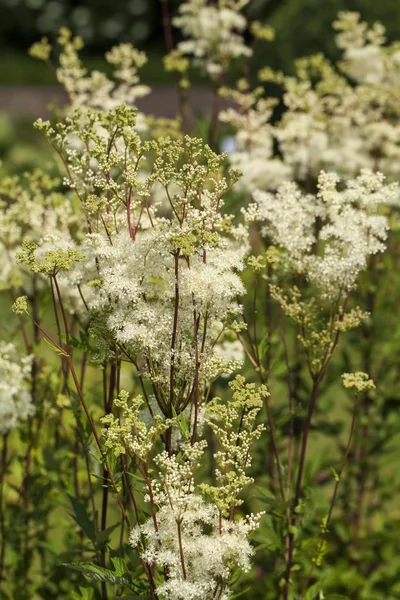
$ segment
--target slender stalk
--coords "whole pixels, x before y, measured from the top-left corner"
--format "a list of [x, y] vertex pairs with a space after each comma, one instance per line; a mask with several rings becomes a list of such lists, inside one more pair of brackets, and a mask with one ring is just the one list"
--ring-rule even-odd
[[[29, 417], [27, 422], [28, 430], [28, 445], [25, 456], [25, 461], [24, 476], [22, 484], [22, 492], [23, 504], [26, 517], [26, 524], [24, 533], [23, 550], [22, 555], [25, 568], [24, 571], [24, 588], [26, 593], [29, 582], [29, 571], [31, 562], [29, 551], [30, 529], [29, 507], [30, 497], [29, 499], [32, 470], [32, 452], [34, 447], [35, 441], [33, 430], [33, 417]], [[37, 323], [39, 320], [39, 313], [37, 301], [37, 275], [34, 275], [32, 283], [33, 285], [32, 295], [30, 299], [33, 319], [33, 345], [35, 348], [39, 340], [39, 331]], [[32, 361], [31, 378], [31, 391], [32, 403], [36, 406], [38, 368], [38, 361], [35, 356]], [[42, 423], [39, 419], [38, 431]]]
[[[194, 294], [192, 294], [193, 310], [194, 343], [195, 347], [195, 373], [193, 390], [194, 398], [194, 408], [193, 429], [191, 439], [191, 445], [195, 444], [197, 433], [198, 414], [199, 406], [199, 371], [200, 367], [199, 352], [199, 338], [200, 314], [197, 314], [196, 305]], [[188, 259], [188, 265], [190, 269], [190, 263]]]
[[272, 445], [274, 455], [276, 463], [278, 476], [279, 488], [282, 499], [284, 502], [286, 499], [284, 488], [283, 474], [276, 437], [274, 420], [273, 419], [268, 398], [265, 398], [265, 404]]
[[[172, 336], [171, 339], [170, 375], [170, 383], [169, 406], [169, 417], [172, 417], [172, 410], [174, 403], [175, 364], [175, 357], [178, 326], [178, 320], [180, 296], [179, 283], [179, 260], [180, 252], [179, 250], [175, 253], [174, 260], [175, 286], [174, 310]], [[172, 441], [171, 436], [171, 427], [166, 432], [166, 449], [170, 454]]]
[[[123, 474], [125, 479], [130, 500], [134, 509], [137, 524], [140, 525], [140, 519], [138, 507], [132, 486], [128, 475], [125, 456], [122, 453], [121, 458], [121, 465]], [[152, 600], [157, 600], [158, 598], [157, 594], [155, 590], [156, 588], [152, 572], [150, 566], [145, 563], [139, 552], [139, 556], [144, 570], [149, 583], [150, 589], [150, 596]], [[145, 539], [142, 534], [142, 541], [144, 547], [145, 545]]]
[[[279, 451], [276, 438], [275, 426], [268, 398], [265, 398], [265, 404], [273, 452], [274, 458], [276, 463], [280, 493], [283, 501], [286, 499], [285, 494], [284, 487], [282, 466], [279, 455]], [[260, 378], [261, 383], [265, 384], [263, 369], [256, 346], [257, 346], [256, 341], [252, 338], [247, 320], [245, 315], [243, 312], [243, 319], [247, 326], [246, 332], [253, 355], [250, 353], [239, 334], [237, 336], [243, 347], [246, 354], [251, 362], [256, 368]], [[237, 301], [242, 304], [240, 296]]]
[[292, 376], [290, 366], [289, 354], [287, 344], [286, 337], [283, 325], [283, 317], [282, 310], [280, 310], [279, 315], [281, 338], [284, 351], [284, 357], [286, 369], [288, 388], [289, 420], [290, 418], [289, 427], [289, 440], [288, 453], [287, 476], [286, 484], [287, 492], [287, 499], [289, 500], [291, 496], [292, 475], [294, 444], [294, 418], [293, 389]]
[[[341, 465], [338, 474], [337, 474], [334, 488], [326, 520], [323, 530], [320, 543], [324, 542], [329, 532], [328, 528], [331, 520], [332, 514], [336, 500], [339, 486], [342, 476], [348, 460], [351, 448], [358, 415], [359, 403], [359, 398], [356, 396], [352, 414], [352, 418], [350, 428], [348, 439]], [[315, 563], [313, 563], [306, 581], [304, 592], [307, 590], [310, 582], [315, 565]]]
[[294, 503], [294, 508], [290, 524], [287, 542], [287, 562], [285, 578], [286, 581], [284, 591], [284, 600], [289, 600], [290, 582], [290, 578], [293, 560], [294, 540], [294, 536], [293, 529], [296, 523], [296, 514], [294, 511], [298, 505], [301, 496], [302, 482], [307, 448], [310, 428], [313, 414], [316, 407], [320, 381], [317, 377], [313, 384], [312, 392], [303, 433], [301, 446], [299, 464], [296, 485]]
[[181, 525], [181, 521], [177, 521], [178, 542], [179, 546], [180, 559], [182, 571], [183, 579], [186, 580], [187, 576], [185, 562], [183, 549], [182, 538]]
[[116, 484], [115, 479], [108, 462], [103, 452], [101, 443], [97, 433], [95, 425], [89, 411], [81, 389], [79, 383], [71, 357], [68, 357], [68, 363], [73, 380], [83, 409], [87, 418], [98, 449], [104, 461], [105, 466], [119, 505], [124, 518], [129, 522], [126, 511]]
[[215, 141], [218, 123], [218, 119], [220, 107], [220, 95], [219, 93], [224, 81], [224, 73], [221, 73], [214, 86], [213, 98], [212, 102], [211, 113], [211, 117], [208, 138], [208, 144], [211, 149], [215, 150]]
[[8, 437], [6, 434], [3, 438], [3, 444], [1, 456], [0, 475], [0, 536], [1, 540], [0, 545], [0, 591], [1, 593], [2, 582], [4, 578], [5, 554], [6, 548], [5, 515], [4, 514], [4, 499], [5, 477], [7, 464], [8, 446]]
[[[363, 513], [365, 509], [365, 498], [368, 479], [371, 477], [371, 469], [365, 464], [368, 458], [368, 440], [370, 431], [370, 415], [371, 401], [368, 391], [364, 397], [362, 402], [363, 420], [360, 439], [357, 444], [356, 456], [356, 460], [359, 465], [359, 474], [356, 480], [356, 496], [355, 509], [352, 516], [353, 538], [353, 542], [356, 549], [359, 544], [359, 535]], [[372, 326], [362, 328], [362, 333], [364, 340], [364, 350], [362, 358], [363, 362], [363, 371], [368, 373], [374, 380], [372, 356], [374, 328], [374, 317], [376, 302], [376, 291], [371, 291], [367, 293], [367, 309], [371, 316]], [[374, 285], [373, 289], [379, 289], [374, 257], [371, 258], [370, 265], [371, 275]]]
[[64, 349], [60, 346], [40, 327], [39, 328], [46, 338], [57, 347], [66, 358], [75, 386], [79, 398], [87, 419], [100, 454], [104, 461], [105, 466], [123, 516], [129, 523], [129, 519], [116, 484], [115, 479], [103, 450], [96, 428], [87, 406], [83, 393], [70, 353], [70, 341], [69, 328], [67, 319], [61, 294], [55, 277], [54, 276], [55, 285], [63, 319], [65, 329], [66, 343], [66, 348]]
[[167, 0], [160, 0], [162, 12], [162, 17], [164, 33], [165, 45], [166, 49], [168, 53], [172, 51], [174, 47], [171, 19]]

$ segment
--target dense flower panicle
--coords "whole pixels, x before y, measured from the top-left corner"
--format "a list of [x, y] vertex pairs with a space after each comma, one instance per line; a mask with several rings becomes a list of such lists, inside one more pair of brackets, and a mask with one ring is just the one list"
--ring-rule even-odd
[[26, 384], [30, 376], [32, 364], [32, 356], [20, 357], [16, 348], [12, 343], [0, 342], [0, 435], [6, 435], [35, 413], [31, 395], [28, 390]]
[[400, 53], [396, 44], [385, 46], [385, 30], [378, 22], [371, 28], [361, 21], [359, 13], [343, 12], [333, 26], [338, 30], [337, 43], [344, 53], [340, 66], [344, 74], [357, 83], [356, 87], [337, 72], [329, 62], [320, 55], [297, 61], [297, 78], [286, 78], [284, 100], [288, 109], [277, 129], [277, 137], [286, 163], [293, 164], [293, 176], [303, 179], [317, 174], [320, 169], [335, 170], [343, 176], [355, 176], [361, 168], [379, 169], [392, 177], [396, 175], [399, 156], [398, 98], [400, 87]]
[[365, 392], [369, 390], [374, 390], [376, 387], [372, 379], [369, 378], [369, 375], [363, 372], [358, 372], [354, 373], [345, 373], [342, 375], [344, 388], [353, 389], [357, 392]]
[[[235, 507], [242, 503], [239, 497], [244, 488], [254, 480], [246, 474], [250, 467], [252, 446], [265, 428], [254, 423], [268, 393], [264, 385], [258, 388], [253, 384], [247, 384], [242, 376], [229, 383], [233, 397], [223, 404], [217, 398], [205, 407], [205, 421], [211, 425], [220, 446], [214, 455], [216, 461], [218, 486], [214, 488], [197, 482], [197, 470], [201, 465], [208, 443], [205, 439], [191, 441], [191, 422], [181, 414], [167, 420], [159, 414], [149, 420], [145, 415], [144, 402], [140, 396], [130, 400], [128, 392], [122, 392], [115, 401], [120, 417], [110, 414], [101, 419], [104, 425], [103, 436], [105, 448], [116, 456], [126, 454], [137, 459], [140, 473], [144, 476], [147, 492], [144, 499], [152, 505], [152, 516], [131, 531], [130, 542], [140, 553], [142, 559], [150, 566], [168, 570], [168, 578], [156, 588], [160, 594], [172, 600], [189, 599], [208, 600], [217, 590], [220, 597], [229, 597], [229, 582], [233, 572], [238, 568], [248, 572], [253, 551], [248, 535], [258, 528], [262, 514], [233, 517]], [[159, 439], [171, 428], [176, 436], [176, 446], [173, 453], [159, 450]]]
[[144, 401], [140, 395], [129, 402], [129, 392], [122, 391], [114, 403], [120, 410], [121, 417], [117, 418], [112, 414], [107, 415], [102, 418], [102, 423], [107, 427], [103, 430], [105, 442], [105, 447], [113, 450], [116, 456], [128, 453], [137, 457], [142, 461], [146, 461], [153, 448], [154, 444], [161, 434], [173, 424], [173, 421], [165, 420], [159, 415], [155, 416], [149, 426], [144, 421], [142, 412]]
[[229, 94], [238, 108], [231, 107], [220, 112], [219, 118], [221, 122], [228, 123], [235, 128], [235, 150], [229, 154], [229, 160], [233, 167], [241, 170], [242, 176], [238, 183], [238, 188], [243, 190], [252, 192], [256, 189], [275, 189], [286, 180], [290, 179], [291, 169], [278, 158], [273, 156], [274, 144], [274, 129], [270, 123], [273, 107], [276, 101], [259, 98], [263, 88], [257, 88], [250, 92], [246, 86], [244, 90], [230, 90]]
[[79, 285], [79, 295], [103, 329], [107, 327], [109, 336], [133, 362], [154, 388], [158, 404], [165, 415], [171, 416], [172, 406], [179, 412], [184, 410], [192, 398], [195, 379], [203, 387], [218, 376], [237, 367], [238, 362], [217, 351], [218, 340], [223, 341], [226, 351], [229, 341], [223, 334], [236, 314], [242, 311], [237, 299], [246, 292], [239, 276], [249, 249], [248, 232], [241, 226], [233, 227], [231, 216], [222, 214], [224, 196], [239, 175], [232, 169], [222, 176], [224, 157], [217, 156], [202, 141], [186, 137], [182, 140], [161, 139], [157, 142], [142, 142], [135, 129], [136, 111], [122, 105], [106, 115], [87, 109], [84, 120], [80, 110], [55, 129], [44, 123], [38, 124], [65, 158], [69, 175], [68, 183], [77, 194], [88, 222], [89, 233], [76, 248], [82, 255], [75, 267], [62, 275], [62, 283]]
[[[110, 79], [103, 72], [97, 71], [88, 74], [79, 57], [79, 52], [83, 47], [83, 40], [79, 37], [73, 37], [70, 31], [65, 28], [61, 28], [58, 39], [61, 50], [59, 57], [59, 65], [56, 69], [56, 75], [59, 82], [64, 86], [69, 98], [69, 110], [73, 111], [77, 107], [84, 107], [107, 111], [112, 109], [123, 103], [134, 105], [137, 99], [150, 93], [150, 87], [141, 84], [138, 75], [138, 71], [147, 61], [146, 55], [136, 49], [129, 43], [124, 43], [114, 47], [105, 56], [108, 63], [114, 66], [114, 80]], [[41, 42], [34, 44], [30, 51], [31, 55], [42, 60], [49, 60], [52, 49], [45, 37]], [[140, 122], [143, 123], [144, 119], [140, 117]]]
[[[244, 172], [242, 185], [250, 189], [270, 190], [291, 179], [307, 183], [307, 189], [321, 169], [338, 172], [340, 176], [353, 178], [364, 168], [383, 171], [389, 178], [396, 179], [400, 154], [400, 128], [398, 124], [400, 83], [400, 52], [397, 44], [385, 45], [385, 30], [378, 22], [370, 28], [360, 20], [359, 13], [343, 12], [333, 26], [338, 31], [337, 44], [343, 53], [343, 59], [338, 65], [339, 69], [320, 54], [297, 60], [295, 76], [288, 76], [273, 72], [267, 67], [260, 71], [260, 79], [273, 82], [283, 88], [284, 113], [276, 125], [271, 123], [273, 100], [263, 98], [259, 87], [249, 91], [244, 83], [229, 93], [239, 108], [230, 108], [221, 112], [220, 119], [231, 124], [235, 131], [235, 150], [230, 157], [232, 164]], [[271, 148], [280, 149], [277, 156], [271, 155]]]
[[[60, 183], [59, 179], [50, 177], [38, 169], [30, 174], [25, 174], [23, 178], [10, 177], [3, 180], [0, 186], [0, 253], [2, 257], [0, 273], [0, 288], [5, 289], [15, 288], [31, 295], [34, 288], [37, 292], [47, 286], [46, 276], [38, 275], [39, 271], [23, 261], [17, 260], [17, 256], [29, 246], [33, 252], [33, 245], [36, 249], [36, 258], [43, 259], [47, 251], [52, 252], [59, 250], [63, 252], [67, 249], [76, 250], [78, 240], [82, 238], [82, 215], [69, 196], [59, 192]], [[70, 310], [78, 313], [82, 313], [82, 302], [77, 292], [66, 286], [65, 295], [66, 304]]]
[[[258, 390], [254, 384], [246, 384], [244, 378], [238, 377], [230, 384], [233, 398], [225, 405], [216, 400], [208, 405], [206, 419], [212, 427], [220, 444], [220, 450], [215, 453], [218, 487], [196, 484], [195, 474], [207, 446], [207, 441], [203, 440], [191, 444], [183, 438], [175, 455], [164, 451], [154, 456], [158, 475], [152, 481], [153, 502], [159, 508], [154, 516], [132, 530], [129, 542], [135, 547], [144, 547], [141, 556], [148, 564], [166, 568], [168, 572], [168, 579], [158, 587], [158, 592], [171, 600], [190, 599], [207, 600], [219, 591], [219, 596], [229, 598], [229, 582], [233, 571], [238, 568], [248, 572], [253, 551], [249, 541], [249, 534], [257, 528], [263, 513], [232, 519], [234, 507], [241, 505], [240, 492], [253, 480], [245, 474], [251, 465], [250, 450], [265, 428], [261, 425], [255, 427], [255, 419], [263, 403], [262, 399], [268, 392], [262, 385]], [[115, 419], [109, 415], [106, 419], [111, 428], [111, 432], [107, 429], [105, 433], [109, 447], [117, 448], [119, 443], [115, 437]], [[121, 436], [128, 441], [132, 435], [143, 437], [143, 423], [130, 421], [131, 433], [126, 428]], [[211, 502], [206, 502], [205, 496], [211, 498]], [[155, 428], [149, 427], [149, 434]]]
[[170, 577], [157, 589], [160, 594], [171, 600], [208, 600], [217, 591], [221, 592], [219, 597], [228, 599], [230, 595], [229, 582], [232, 571], [239, 568], [247, 572], [251, 567], [250, 560], [254, 552], [248, 540], [249, 534], [258, 527], [261, 515], [253, 515], [233, 521], [220, 517], [217, 506], [206, 504], [200, 495], [192, 493], [185, 500], [185, 509], [179, 521], [179, 525], [186, 577], [183, 576], [181, 555], [177, 530], [178, 526], [174, 512], [170, 504], [163, 505], [157, 513], [157, 521], [159, 529], [156, 533], [151, 519], [141, 526], [133, 530], [130, 537], [131, 544], [136, 547], [142, 535], [146, 544], [146, 549], [142, 555], [147, 563], [166, 567]]
[[262, 225], [262, 234], [283, 250], [289, 263], [297, 272], [305, 274], [309, 280], [315, 283], [322, 296], [333, 299], [351, 290], [354, 286], [359, 272], [366, 268], [368, 257], [384, 250], [389, 226], [387, 217], [379, 212], [380, 208], [399, 204], [399, 190], [397, 184], [384, 184], [384, 176], [364, 169], [359, 177], [346, 183], [344, 190], [338, 190], [339, 179], [336, 174], [321, 172], [318, 181], [318, 195], [305, 194], [294, 184], [283, 184], [276, 194], [257, 191], [254, 193], [255, 205], [250, 205], [246, 215], [249, 220], [259, 220]]
[[252, 51], [245, 43], [242, 35], [247, 26], [247, 20], [239, 11], [248, 4], [248, 0], [221, 0], [215, 5], [211, 5], [205, 0], [190, 0], [180, 5], [179, 9], [180, 15], [173, 19], [173, 24], [181, 29], [183, 34], [187, 39], [178, 44], [178, 48], [183, 54], [192, 55], [203, 65], [211, 77], [218, 77], [232, 58], [251, 55]]
[[221, 448], [214, 455], [217, 467], [215, 471], [216, 487], [204, 483], [200, 486], [204, 494], [210, 496], [222, 514], [228, 513], [231, 507], [242, 505], [240, 497], [241, 490], [254, 480], [245, 473], [250, 468], [252, 460], [250, 451], [255, 441], [259, 439], [265, 428], [263, 424], [255, 425], [256, 417], [263, 405], [263, 399], [270, 395], [264, 385], [257, 388], [255, 384], [247, 384], [244, 377], [237, 376], [229, 384], [232, 394], [232, 400], [226, 404], [217, 398], [208, 403], [206, 410], [206, 419], [218, 441]]

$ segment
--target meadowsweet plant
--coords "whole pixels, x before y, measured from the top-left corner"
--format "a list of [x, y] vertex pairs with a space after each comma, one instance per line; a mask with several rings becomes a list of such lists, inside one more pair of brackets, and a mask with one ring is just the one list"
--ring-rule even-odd
[[[1, 469], [0, 474], [0, 596], [10, 598], [97, 600], [144, 598], [151, 600], [228, 600], [235, 597], [292, 600], [343, 599], [378, 600], [398, 594], [398, 516], [392, 499], [400, 486], [395, 465], [398, 458], [398, 325], [396, 320], [399, 198], [398, 178], [399, 44], [387, 45], [382, 25], [367, 26], [356, 13], [341, 13], [334, 25], [342, 58], [336, 66], [320, 55], [299, 59], [291, 76], [271, 71], [267, 63], [255, 79], [251, 62], [256, 45], [273, 40], [272, 28], [252, 19], [249, 1], [183, 1], [173, 14], [167, 0], [161, 0], [167, 53], [163, 64], [177, 88], [180, 114], [172, 121], [140, 113], [134, 103], [151, 91], [138, 77], [147, 56], [127, 42], [114, 47], [105, 55], [114, 75], [87, 71], [79, 56], [84, 42], [63, 28], [54, 47], [46, 38], [33, 45], [30, 55], [49, 64], [69, 101], [48, 120], [39, 119], [34, 125], [54, 151], [54, 165], [19, 176], [7, 175], [0, 182], [0, 288], [7, 310], [0, 350]], [[198, 68], [214, 89], [205, 139], [194, 136], [187, 95], [193, 70]], [[230, 155], [217, 152], [223, 131], [231, 133]], [[278, 98], [265, 95], [272, 85], [281, 93], [283, 112], [277, 117]], [[230, 79], [233, 65], [241, 73], [234, 86]]]

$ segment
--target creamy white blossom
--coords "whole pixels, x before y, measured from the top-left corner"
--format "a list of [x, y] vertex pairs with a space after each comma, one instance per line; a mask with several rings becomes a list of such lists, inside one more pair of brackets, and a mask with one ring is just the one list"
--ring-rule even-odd
[[32, 403], [32, 398], [27, 386], [31, 371], [33, 357], [29, 356], [21, 357], [18, 352], [14, 344], [10, 343], [0, 342], [0, 435], [6, 435], [34, 414], [34, 407]]
[[180, 28], [186, 39], [178, 44], [178, 48], [182, 53], [194, 56], [205, 68], [211, 77], [218, 77], [231, 59], [240, 56], [248, 56], [252, 54], [251, 50], [245, 43], [242, 35], [247, 26], [246, 17], [239, 12], [247, 4], [249, 0], [219, 0], [217, 4], [213, 5], [204, 0], [190, 0], [179, 5], [179, 16], [175, 17], [173, 21], [174, 25]]
[[303, 193], [295, 184], [286, 184], [280, 187], [276, 194], [258, 191], [254, 193], [255, 204], [247, 209], [247, 218], [261, 221], [263, 235], [285, 251], [286, 259], [297, 272], [305, 274], [310, 281], [314, 282], [324, 297], [334, 298], [351, 290], [355, 285], [358, 274], [367, 268], [367, 262], [369, 257], [385, 249], [389, 225], [387, 217], [379, 212], [381, 207], [390, 207], [399, 203], [399, 190], [397, 184], [384, 184], [384, 176], [380, 173], [375, 174], [364, 169], [358, 178], [346, 182], [346, 187], [342, 190], [337, 189], [340, 180], [336, 174], [321, 172], [318, 179], [318, 191], [316, 195]]

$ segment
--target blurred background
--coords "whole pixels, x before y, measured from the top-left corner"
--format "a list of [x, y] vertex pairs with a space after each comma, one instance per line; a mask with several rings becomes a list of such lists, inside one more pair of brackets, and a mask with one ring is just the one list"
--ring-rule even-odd
[[[2, 55], [0, 74], [0, 159], [13, 165], [13, 170], [19, 170], [31, 164], [34, 157], [28, 147], [34, 135], [31, 124], [34, 118], [45, 115], [48, 102], [57, 95], [54, 77], [46, 65], [28, 56], [28, 47], [44, 35], [53, 43], [60, 27], [66, 26], [85, 39], [83, 57], [87, 67], [108, 70], [103, 57], [105, 51], [117, 43], [129, 41], [148, 53], [149, 60], [141, 72], [143, 82], [154, 87], [150, 112], [171, 117], [171, 104], [169, 91], [171, 75], [163, 71], [164, 40], [160, 4], [158, 0], [0, 0], [0, 50]], [[367, 22], [380, 21], [386, 26], [389, 42], [400, 38], [400, 0], [253, 0], [251, 4], [252, 17], [271, 24], [277, 30], [274, 42], [268, 45], [260, 44], [254, 60], [254, 72], [263, 64], [290, 73], [295, 58], [321, 51], [334, 60], [337, 56], [331, 24], [340, 10], [358, 10]], [[169, 0], [170, 14], [175, 15], [182, 0]], [[198, 103], [207, 110], [207, 101]], [[199, 77], [198, 85], [205, 85]]]

